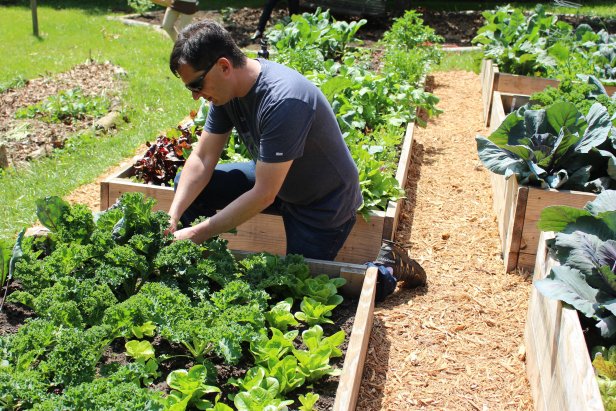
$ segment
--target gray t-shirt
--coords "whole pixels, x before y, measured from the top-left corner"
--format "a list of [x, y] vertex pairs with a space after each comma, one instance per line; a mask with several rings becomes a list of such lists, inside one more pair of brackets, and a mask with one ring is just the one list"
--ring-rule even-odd
[[261, 65], [261, 71], [255, 84], [246, 96], [234, 99], [222, 106], [211, 105], [204, 130], [219, 134], [225, 133], [235, 127], [242, 140], [255, 160], [270, 163], [294, 160], [278, 196], [286, 210], [299, 220], [309, 225], [325, 228], [338, 227], [354, 215], [362, 202], [357, 168], [345, 143], [331, 106], [321, 91], [301, 74], [285, 66], [263, 59], [258, 59]]

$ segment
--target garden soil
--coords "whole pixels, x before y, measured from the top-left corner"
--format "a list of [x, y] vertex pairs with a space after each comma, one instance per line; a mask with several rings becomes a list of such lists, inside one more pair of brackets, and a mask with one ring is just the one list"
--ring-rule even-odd
[[[427, 270], [428, 287], [411, 290], [399, 289], [383, 303], [377, 305], [358, 403], [357, 411], [388, 410], [531, 410], [532, 401], [524, 367], [523, 333], [531, 284], [526, 273], [506, 273], [500, 254], [496, 217], [493, 211], [489, 175], [478, 160], [474, 137], [478, 134], [487, 135], [488, 130], [483, 127], [480, 80], [476, 73], [460, 72], [433, 73], [428, 79], [428, 88], [441, 99], [438, 107], [444, 111], [438, 118], [429, 121], [426, 128], [416, 127], [409, 175], [406, 185], [407, 196], [396, 239]], [[88, 204], [94, 211], [99, 209], [100, 181], [131, 163], [129, 159], [118, 167], [110, 170], [95, 181], [76, 190], [67, 197], [67, 201]]]

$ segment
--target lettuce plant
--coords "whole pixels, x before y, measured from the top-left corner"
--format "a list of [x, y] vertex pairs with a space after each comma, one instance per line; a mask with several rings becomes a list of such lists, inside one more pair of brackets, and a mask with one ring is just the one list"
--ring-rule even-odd
[[221, 393], [219, 388], [207, 383], [216, 379], [211, 374], [211, 369], [203, 365], [196, 365], [187, 370], [182, 369], [173, 371], [167, 376], [166, 382], [172, 390], [166, 400], [166, 409], [177, 411], [182, 411], [188, 409], [192, 406], [198, 409], [205, 409], [215, 406], [212, 402], [205, 398], [205, 395], [212, 393]]
[[592, 360], [592, 364], [596, 374], [596, 377], [603, 403], [606, 410], [611, 410], [616, 409], [616, 346], [613, 345], [608, 348], [600, 346], [593, 348], [591, 356]]
[[597, 192], [616, 187], [616, 132], [605, 107], [598, 103], [594, 104], [585, 118], [571, 102], [557, 102], [543, 109], [530, 110], [527, 105], [508, 115], [497, 129], [487, 138], [480, 136], [476, 138], [479, 158], [487, 169], [495, 173], [503, 175], [507, 178], [515, 175], [520, 185], [537, 186], [543, 188], [566, 189], [577, 189], [586, 191]]
[[556, 232], [555, 239], [548, 244], [552, 253], [562, 265], [553, 268], [547, 277], [534, 283], [538, 291], [548, 298], [560, 300], [576, 309], [586, 316], [595, 320], [602, 336], [607, 338], [616, 334], [616, 191], [608, 190], [598, 195], [594, 201], [589, 203], [582, 209], [565, 206], [553, 206], [545, 208], [542, 212], [538, 225], [541, 230]]

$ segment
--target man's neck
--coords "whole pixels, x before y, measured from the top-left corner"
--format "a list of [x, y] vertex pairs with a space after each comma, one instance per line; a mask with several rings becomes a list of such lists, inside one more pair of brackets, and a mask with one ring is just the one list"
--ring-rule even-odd
[[243, 97], [247, 95], [252, 88], [256, 82], [259, 75], [261, 71], [261, 63], [254, 59], [247, 59], [246, 65], [237, 71], [238, 85], [238, 96]]

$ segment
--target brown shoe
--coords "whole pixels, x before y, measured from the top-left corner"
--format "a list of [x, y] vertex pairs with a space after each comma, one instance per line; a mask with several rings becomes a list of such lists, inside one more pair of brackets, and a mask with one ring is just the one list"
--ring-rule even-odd
[[379, 254], [374, 262], [377, 264], [381, 264], [392, 268], [394, 277], [401, 283], [400, 286], [404, 288], [413, 288], [426, 285], [427, 281], [427, 276], [425, 271], [418, 262], [410, 258], [405, 250], [393, 242], [384, 239]]

